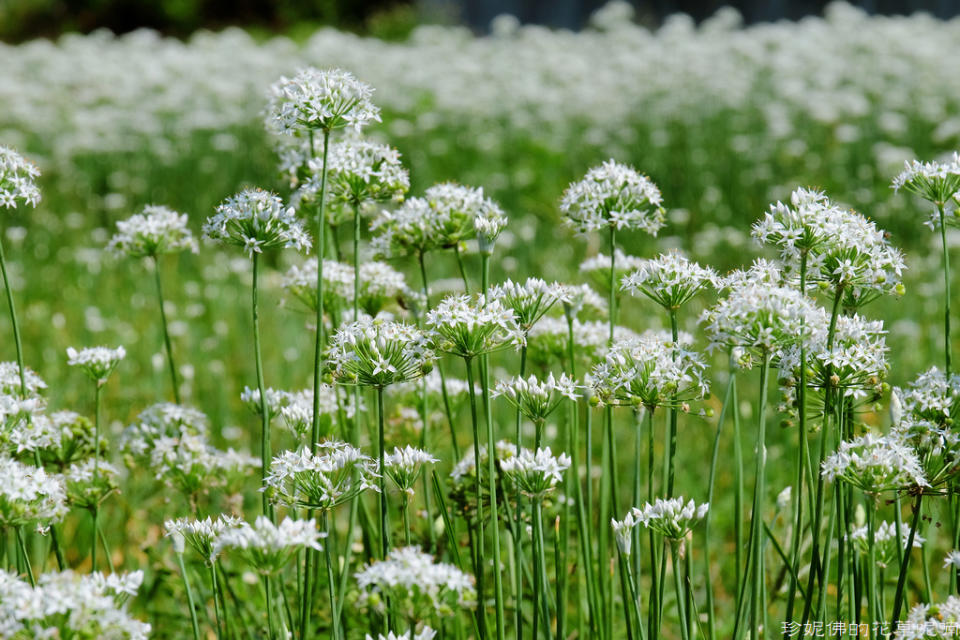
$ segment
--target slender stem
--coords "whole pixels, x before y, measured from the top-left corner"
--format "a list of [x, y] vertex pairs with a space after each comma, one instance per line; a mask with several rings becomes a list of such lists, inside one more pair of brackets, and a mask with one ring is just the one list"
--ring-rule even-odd
[[[253, 253], [252, 295], [252, 309], [256, 373], [260, 404], [261, 426], [261, 487], [266, 487], [266, 479], [269, 474], [271, 459], [270, 411], [264, 379], [260, 333], [259, 298], [260, 253]], [[262, 509], [264, 514], [273, 520], [273, 512], [270, 506], [267, 493], [265, 490], [262, 494]]]
[[216, 631], [218, 640], [224, 637], [226, 633], [223, 617], [226, 614], [224, 605], [224, 615], [221, 614], [222, 593], [218, 584], [216, 567], [215, 564], [209, 564], [209, 570], [211, 581], [211, 589], [213, 594], [216, 623]]
[[159, 256], [153, 256], [153, 262], [157, 296], [168, 366], [172, 387], [174, 400], [177, 405], [181, 403], [175, 363], [165, 310], [161, 275], [159, 263]]
[[[102, 386], [100, 380], [95, 383], [95, 440], [94, 463], [94, 478], [95, 482], [99, 480], [100, 436], [101, 432], [102, 416], [101, 400], [102, 398]], [[91, 555], [92, 565], [92, 571], [97, 571], [97, 549], [98, 545], [97, 534], [99, 510], [99, 502], [95, 501], [92, 507]]]
[[621, 589], [623, 596], [622, 600], [628, 640], [633, 640], [635, 636], [634, 629], [635, 624], [633, 611], [636, 603], [630, 604], [630, 588], [628, 582], [627, 573], [629, 570], [629, 558], [624, 555], [618, 548], [618, 566], [621, 585]]
[[913, 508], [913, 517], [910, 530], [907, 541], [904, 547], [903, 557], [900, 567], [894, 601], [894, 606], [890, 624], [891, 634], [895, 634], [899, 622], [901, 609], [903, 604], [904, 589], [908, 572], [911, 553], [913, 547], [916, 534], [921, 518], [921, 510], [923, 494], [919, 493], [916, 497]]
[[194, 640], [200, 640], [200, 634], [194, 598], [191, 586], [184, 562], [182, 553], [177, 553], [176, 555], [184, 583], [188, 602]]
[[678, 615], [678, 619], [682, 640], [688, 640], [690, 632], [686, 625], [685, 600], [682, 585], [680, 560], [679, 557], [679, 540], [670, 540], [669, 544], [672, 558], [672, 571], [674, 578], [674, 584]]
[[[711, 530], [712, 517], [709, 509], [705, 517], [704, 530], [704, 568], [705, 588], [707, 603], [707, 640], [715, 640], [715, 626], [714, 622], [715, 612], [711, 577], [712, 569], [710, 550]], [[727, 411], [732, 395], [734, 376], [731, 371], [718, 421], [717, 430], [714, 442], [709, 475], [708, 486], [707, 503], [712, 504], [721, 435]]]
[[758, 635], [761, 622], [760, 602], [764, 589], [764, 578], [762, 570], [762, 550], [763, 546], [760, 535], [760, 523], [762, 519], [764, 506], [766, 449], [765, 444], [767, 379], [770, 362], [770, 355], [764, 352], [760, 372], [760, 395], [758, 411], [758, 427], [754, 497], [751, 518], [751, 550], [753, 557], [751, 564], [751, 632]]
[[265, 604], [267, 617], [268, 633], [268, 639], [273, 640], [276, 638], [274, 615], [274, 603], [271, 576], [263, 575], [262, 580], [265, 596]]
[[944, 322], [945, 375], [949, 378], [951, 371], [952, 360], [951, 355], [950, 328], [951, 298], [951, 283], [949, 257], [944, 220], [944, 206], [939, 204], [938, 209], [943, 256], [944, 286], [944, 299], [945, 303]]
[[539, 569], [539, 575], [534, 579], [539, 581], [538, 590], [541, 594], [540, 603], [543, 622], [544, 637], [549, 640], [550, 634], [550, 620], [548, 596], [548, 583], [545, 560], [542, 505], [540, 499], [533, 499], [534, 513], [534, 529], [536, 553], [536, 559]]
[[331, 531], [330, 517], [325, 509], [321, 514], [321, 525], [327, 534], [327, 543], [323, 544], [326, 564], [328, 588], [328, 596], [330, 604], [331, 616], [331, 623], [332, 639], [339, 640], [340, 636], [339, 631], [339, 622], [338, 618], [335, 614], [339, 611], [335, 589], [336, 585], [334, 580], [332, 555], [330, 551], [331, 544], [329, 544]]
[[21, 396], [26, 398], [27, 394], [22, 342], [15, 306], [12, 290], [7, 271], [6, 262], [3, 247], [2, 239], [0, 239], [0, 273], [3, 279], [14, 338], [20, 385]]
[[[327, 182], [327, 165], [330, 134], [330, 130], [323, 130], [323, 152], [321, 172], [321, 185], [316, 223], [317, 235], [317, 270], [316, 293], [317, 300], [315, 346], [314, 354], [313, 407], [312, 435], [310, 445], [311, 453], [315, 453], [317, 444], [320, 438], [320, 394], [322, 371], [322, 351], [324, 340], [324, 306], [323, 283], [323, 268], [325, 248], [325, 206]], [[310, 130], [311, 154], [313, 149], [313, 130]]]
[[734, 494], [735, 514], [734, 522], [735, 536], [735, 565], [736, 589], [735, 593], [739, 593], [744, 579], [743, 565], [743, 520], [744, 496], [743, 473], [743, 458], [739, 403], [736, 372], [732, 368], [730, 372], [731, 380], [731, 402], [733, 417], [734, 482], [735, 488]]
[[[676, 396], [674, 395], [669, 412], [669, 451], [667, 469], [667, 498], [673, 498], [675, 473], [674, 462], [677, 446], [678, 410]], [[671, 326], [672, 341], [674, 345], [673, 358], [676, 359], [679, 347], [678, 342], [679, 336], [678, 327], [677, 314], [675, 309], [670, 309], [669, 314]]]
[[388, 519], [387, 506], [385, 462], [385, 442], [384, 427], [385, 423], [383, 393], [383, 387], [377, 387], [378, 431], [378, 455], [380, 475], [379, 482], [380, 531], [381, 541], [381, 558], [386, 559], [389, 548]]
[[875, 549], [876, 517], [876, 496], [868, 494], [865, 497], [867, 515], [868, 535], [868, 587], [867, 591], [868, 605], [868, 621], [872, 631], [878, 621], [877, 600], [876, 561]]
[[[487, 621], [483, 604], [485, 596], [485, 582], [484, 577], [486, 565], [483, 532], [483, 507], [481, 473], [479, 418], [471, 358], [464, 358], [466, 371], [468, 392], [470, 402], [474, 447], [476, 510], [475, 543], [477, 547], [477, 591], [479, 604], [477, 610], [481, 635], [486, 638]], [[493, 456], [493, 452], [488, 450], [488, 456]]]
[[[522, 561], [522, 518], [521, 497], [518, 484], [515, 493], [516, 506], [515, 511], [514, 542], [514, 560], [517, 570], [514, 577], [515, 623], [516, 639], [522, 640], [523, 620], [522, 604], [523, 584], [522, 573], [519, 569]], [[515, 412], [515, 441], [518, 451], [522, 445], [521, 422], [521, 413], [518, 405]], [[527, 359], [527, 347], [525, 343], [521, 349], [521, 354], [519, 374], [521, 379], [525, 376]]]
[[[465, 294], [470, 295], [470, 289], [469, 280], [466, 272], [465, 267], [459, 247], [459, 245], [454, 245], [454, 251], [458, 267], [464, 286]], [[483, 286], [483, 292], [486, 293], [486, 288]]]
[[36, 585], [31, 562], [23, 537], [22, 527], [14, 527], [17, 545], [23, 560], [30, 585], [33, 587]]
[[403, 494], [401, 507], [402, 521], [404, 529], [404, 538], [406, 547], [411, 545], [411, 530], [409, 520], [409, 496], [404, 490]]

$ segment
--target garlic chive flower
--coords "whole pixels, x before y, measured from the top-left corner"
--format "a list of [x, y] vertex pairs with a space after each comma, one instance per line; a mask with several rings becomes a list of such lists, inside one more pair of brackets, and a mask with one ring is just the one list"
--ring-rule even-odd
[[[50, 414], [32, 414], [30, 421], [24, 420], [5, 435], [10, 451], [18, 455], [25, 452], [36, 453], [44, 464], [53, 466], [61, 471], [70, 465], [93, 455], [95, 443], [94, 425], [89, 419], [71, 411], [61, 411]], [[3, 411], [0, 407], [0, 422], [1, 424]], [[4, 436], [0, 436], [1, 444]]]
[[647, 502], [641, 509], [633, 508], [633, 515], [636, 520], [645, 526], [658, 532], [668, 538], [676, 540], [684, 538], [694, 525], [706, 515], [709, 507], [708, 503], [698, 505], [692, 500], [688, 500], [685, 504], [683, 496], [666, 500], [657, 498], [652, 505]]
[[0, 529], [29, 525], [36, 525], [39, 530], [45, 530], [48, 525], [60, 521], [67, 513], [65, 484], [61, 476], [48, 473], [42, 468], [25, 465], [6, 456], [0, 456]]
[[107, 248], [114, 253], [134, 257], [155, 257], [159, 255], [187, 251], [198, 253], [198, 243], [187, 225], [187, 215], [181, 214], [163, 206], [147, 205], [142, 212], [117, 223], [117, 232], [110, 240]]
[[808, 298], [794, 288], [781, 286], [749, 277], [749, 272], [739, 272], [734, 275], [729, 293], [701, 315], [701, 321], [710, 339], [712, 348], [722, 347], [727, 349], [742, 348], [745, 355], [758, 354], [767, 356], [777, 354], [779, 350], [796, 343], [811, 332], [810, 318], [814, 312], [814, 305]]
[[165, 402], [152, 405], [140, 413], [134, 422], [125, 429], [121, 438], [121, 450], [135, 459], [140, 459], [144, 456], [149, 456], [159, 438], [179, 438], [189, 436], [205, 436], [210, 428], [207, 416], [197, 409], [171, 403]]
[[911, 609], [906, 618], [898, 624], [893, 640], [913, 640], [946, 639], [955, 638], [960, 627], [960, 597], [951, 594], [944, 602], [936, 604], [917, 604]]
[[625, 556], [630, 556], [632, 552], [633, 532], [640, 523], [637, 517], [638, 509], [631, 509], [622, 520], [611, 519], [611, 524], [615, 537], [619, 552]]
[[315, 68], [301, 69], [293, 78], [282, 77], [270, 89], [267, 126], [280, 133], [292, 135], [312, 130], [329, 132], [338, 129], [350, 127], [357, 131], [373, 122], [380, 122], [380, 110], [370, 101], [374, 90], [371, 86], [359, 80], [350, 72], [339, 69], [320, 70]]
[[[960, 153], [954, 152], [951, 158], [945, 162], [922, 162], [915, 160], [906, 162], [904, 170], [893, 180], [892, 186], [895, 191], [903, 190], [915, 194], [939, 207], [943, 206], [960, 191]], [[932, 227], [939, 222], [935, 214], [928, 224]]]
[[411, 496], [414, 494], [414, 486], [424, 465], [436, 463], [440, 461], [424, 450], [414, 448], [408, 445], [402, 449], [395, 447], [392, 453], [388, 453], [384, 459], [384, 472], [397, 486], [399, 490]]
[[[874, 534], [876, 565], [883, 570], [891, 566], [896, 567], [898, 553], [896, 541], [896, 524], [884, 521], [877, 525]], [[867, 526], [862, 526], [851, 531], [849, 538], [855, 545], [861, 555], [866, 556], [869, 551], [869, 531]], [[905, 551], [909, 541], [909, 528], [902, 526], [900, 548]], [[915, 532], [912, 548], [921, 548], [925, 540], [921, 535]]]
[[[532, 362], [546, 367], [554, 363], [562, 363], [566, 365], [568, 357], [568, 325], [565, 319], [544, 317], [530, 331], [527, 339], [528, 357]], [[574, 356], [581, 362], [591, 366], [595, 365], [609, 349], [609, 325], [604, 321], [581, 321], [574, 318], [573, 325]], [[638, 334], [626, 327], [616, 326], [614, 330], [614, 343], [639, 338]]]
[[292, 208], [285, 208], [280, 198], [274, 194], [258, 189], [246, 189], [222, 202], [217, 208], [215, 215], [208, 218], [203, 226], [204, 237], [223, 243], [242, 247], [249, 256], [268, 250], [283, 248], [293, 248], [302, 252], [310, 248], [311, 241], [301, 223], [296, 217]]
[[[277, 412], [284, 426], [301, 440], [311, 435], [312, 423], [314, 409], [313, 405], [314, 393], [311, 388], [299, 391], [286, 393], [285, 401], [279, 407]], [[321, 417], [321, 435], [327, 435], [332, 432], [332, 428], [338, 414], [342, 410], [347, 418], [352, 418], [354, 414], [353, 397], [334, 385], [320, 384], [319, 389], [320, 396], [319, 409]]]
[[484, 196], [483, 189], [470, 187], [453, 183], [441, 183], [428, 188], [422, 197], [407, 198], [396, 211], [383, 211], [373, 221], [370, 228], [374, 235], [371, 245], [377, 255], [388, 257], [412, 254], [421, 254], [432, 250], [453, 248], [469, 239], [478, 238], [481, 252], [492, 250], [494, 242], [506, 224], [507, 218], [498, 204]]
[[119, 490], [118, 479], [119, 471], [111, 464], [102, 460], [98, 461], [93, 458], [88, 458], [70, 466], [63, 474], [68, 503], [73, 507], [92, 510], [98, 507], [112, 494]]
[[78, 367], [100, 386], [104, 385], [110, 375], [127, 354], [123, 346], [112, 349], [107, 347], [99, 346], [84, 348], [78, 350], [72, 347], [67, 349], [68, 365]]
[[260, 467], [262, 461], [245, 453], [236, 451], [231, 448], [225, 451], [217, 449], [208, 442], [204, 436], [194, 435], [185, 435], [181, 437], [159, 437], [153, 443], [147, 462], [156, 479], [166, 485], [192, 497], [215, 488], [233, 485], [252, 470]]
[[571, 466], [571, 458], [562, 452], [559, 456], [554, 456], [549, 446], [539, 449], [535, 452], [527, 449], [521, 449], [514, 455], [500, 460], [500, 467], [502, 472], [511, 479], [523, 494], [533, 500], [539, 501], [545, 499], [546, 495], [553, 491], [557, 483], [562, 481], [562, 474]]
[[762, 218], [753, 224], [751, 234], [758, 242], [775, 246], [779, 249], [781, 259], [788, 264], [798, 263], [801, 256], [818, 251], [825, 245], [829, 245], [842, 223], [843, 211], [831, 202], [823, 192], [811, 189], [799, 188], [791, 193], [789, 205], [779, 201], [771, 205]]
[[365, 640], [433, 640], [436, 636], [437, 632], [428, 626], [425, 626], [418, 632], [411, 630], [400, 634], [396, 634], [392, 631], [385, 635], [380, 633], [375, 637], [369, 634], [365, 635]]
[[397, 383], [418, 379], [431, 370], [434, 355], [427, 338], [419, 329], [410, 325], [380, 320], [360, 320], [340, 328], [333, 337], [327, 353], [328, 365], [335, 380], [340, 384], [367, 386], [381, 388]]
[[665, 223], [665, 212], [662, 206], [662, 196], [656, 185], [645, 176], [628, 166], [609, 160], [601, 165], [590, 169], [582, 180], [571, 184], [564, 193], [559, 207], [568, 224], [578, 232], [583, 233], [609, 228], [622, 229], [639, 229], [655, 236]]
[[502, 396], [528, 419], [537, 423], [542, 423], [560, 404], [564, 398], [575, 400], [581, 396], [578, 392], [579, 387], [576, 382], [565, 374], [561, 374], [558, 379], [551, 372], [545, 380], [541, 380], [532, 375], [525, 379], [520, 377], [497, 382], [492, 393], [493, 397]]
[[905, 388], [895, 388], [893, 392], [901, 404], [901, 413], [903, 417], [929, 421], [941, 427], [954, 425], [955, 415], [960, 407], [960, 375], [952, 374], [948, 377], [935, 366], [921, 374]]
[[960, 568], [960, 551], [956, 550], [952, 550], [946, 554], [942, 568]]
[[561, 300], [565, 317], [575, 319], [586, 319], [580, 318], [580, 314], [591, 313], [600, 316], [605, 316], [607, 312], [607, 301], [586, 283], [578, 285], [564, 285], [564, 298]]
[[426, 324], [430, 331], [431, 339], [437, 351], [466, 358], [471, 358], [503, 348], [510, 344], [522, 345], [525, 339], [517, 323], [514, 311], [504, 306], [501, 301], [480, 295], [472, 296], [447, 296], [426, 315]]
[[222, 514], [215, 519], [208, 517], [202, 520], [194, 520], [183, 518], [172, 520], [167, 520], [164, 525], [165, 535], [171, 538], [176, 553], [183, 554], [186, 542], [197, 552], [208, 566], [212, 565], [216, 558], [214, 547], [217, 538], [228, 529], [235, 528], [241, 526], [241, 520], [230, 515]]
[[[19, 395], [21, 391], [20, 386], [20, 369], [16, 362], [0, 362], [0, 394], [12, 395]], [[41, 377], [28, 367], [24, 367], [24, 379], [28, 396], [34, 396], [47, 389], [47, 385]]]
[[7, 208], [13, 208], [18, 206], [18, 202], [35, 207], [40, 202], [40, 192], [35, 182], [40, 174], [36, 166], [30, 162], [10, 147], [0, 146], [0, 206]]
[[654, 259], [642, 261], [636, 270], [624, 277], [621, 282], [621, 289], [634, 295], [643, 294], [667, 310], [676, 310], [705, 288], [716, 284], [718, 274], [712, 269], [702, 267], [698, 264], [689, 260], [675, 250]]
[[[600, 252], [583, 261], [579, 266], [579, 272], [590, 279], [594, 285], [602, 290], [608, 289], [610, 282], [610, 256]], [[643, 258], [626, 254], [617, 247], [614, 252], [614, 281], [619, 282], [630, 273], [640, 268], [644, 262]], [[606, 310], [606, 300], [603, 300], [603, 310]], [[619, 296], [619, 289], [614, 293]]]
[[569, 293], [567, 287], [558, 283], [549, 284], [540, 278], [529, 278], [522, 284], [508, 280], [489, 289], [489, 299], [494, 300], [499, 300], [507, 307], [514, 311], [516, 322], [525, 333], [557, 303], [569, 300]]
[[266, 576], [276, 575], [282, 570], [305, 549], [323, 551], [319, 541], [322, 535], [318, 530], [314, 520], [299, 520], [286, 518], [278, 524], [272, 523], [270, 519], [260, 515], [252, 525], [245, 522], [225, 529], [219, 535], [213, 545], [213, 555], [217, 556], [224, 552], [235, 555], [260, 574]]
[[[353, 207], [387, 201], [402, 202], [410, 187], [409, 174], [401, 164], [399, 152], [390, 146], [366, 140], [346, 140], [331, 145], [327, 160], [327, 176], [330, 202], [335, 205]], [[322, 157], [308, 160], [309, 178], [297, 192], [294, 204], [299, 201], [318, 202], [322, 178]]]
[[151, 626], [132, 617], [126, 610], [126, 604], [137, 592], [143, 580], [143, 571], [138, 571], [125, 575], [117, 574], [106, 576], [100, 573], [80, 574], [70, 570], [40, 574], [36, 579], [36, 586], [32, 586], [12, 572], [0, 570], [0, 631], [4, 638], [71, 638], [79, 640], [146, 640], [150, 637]]
[[848, 483], [866, 493], [874, 495], [885, 492], [917, 487], [925, 487], [929, 485], [916, 452], [910, 447], [896, 434], [881, 436], [872, 433], [868, 433], [850, 440], [841, 442], [836, 452], [825, 460], [822, 467], [822, 474], [827, 481], [841, 480]]
[[476, 606], [476, 594], [473, 577], [461, 571], [452, 564], [434, 562], [432, 557], [416, 546], [392, 549], [386, 559], [374, 562], [355, 574], [360, 590], [358, 605], [362, 608], [369, 607], [379, 612], [385, 612], [388, 600], [394, 611], [408, 620], [423, 620], [432, 617], [451, 617], [459, 610]]
[[703, 398], [708, 392], [708, 383], [704, 376], [706, 366], [700, 355], [653, 334], [646, 334], [638, 338], [614, 343], [604, 357], [604, 361], [596, 365], [591, 372], [591, 382], [596, 398], [600, 403], [627, 406], [642, 406], [652, 409], [664, 407], [688, 409], [688, 402]]
[[347, 443], [330, 441], [317, 444], [316, 454], [305, 448], [295, 452], [287, 450], [273, 459], [269, 474], [265, 479], [265, 489], [272, 500], [281, 502], [288, 505], [313, 509], [329, 510], [352, 499], [366, 489], [380, 491], [375, 482], [378, 477], [375, 461]]
[[[385, 262], [377, 261], [362, 262], [359, 271], [359, 309], [372, 317], [376, 316], [390, 305], [408, 307], [419, 302], [421, 295], [408, 286], [404, 275]], [[328, 309], [352, 309], [354, 294], [354, 271], [353, 266], [331, 260], [324, 260], [323, 271], [324, 306]], [[290, 267], [282, 282], [283, 288], [307, 309], [315, 312], [317, 305], [316, 285], [317, 269], [317, 258], [310, 258], [301, 265]]]

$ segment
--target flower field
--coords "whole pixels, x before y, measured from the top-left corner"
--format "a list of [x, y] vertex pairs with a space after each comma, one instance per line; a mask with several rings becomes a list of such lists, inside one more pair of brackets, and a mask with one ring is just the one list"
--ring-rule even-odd
[[257, 39], [235, 28], [176, 41], [153, 33], [71, 35], [0, 47], [0, 259], [4, 296], [0, 317], [0, 638], [654, 639], [814, 637], [928, 638], [960, 634], [960, 439], [952, 418], [960, 399], [951, 298], [960, 200], [960, 22], [925, 17], [871, 17], [843, 3], [799, 22], [743, 26], [734, 10], [722, 10], [701, 25], [675, 15], [654, 31], [635, 25], [627, 4], [612, 2], [576, 34], [496, 19], [488, 36], [427, 24], [397, 43], [324, 29], [305, 40]]

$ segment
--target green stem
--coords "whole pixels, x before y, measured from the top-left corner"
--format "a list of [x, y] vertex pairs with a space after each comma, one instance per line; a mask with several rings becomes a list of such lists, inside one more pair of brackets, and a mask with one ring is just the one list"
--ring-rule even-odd
[[951, 355], [950, 330], [951, 296], [951, 283], [949, 257], [944, 220], [944, 208], [941, 204], [938, 208], [943, 255], [944, 287], [944, 299], [945, 303], [944, 324], [945, 371], [945, 375], [949, 378], [951, 371], [952, 360]]
[[214, 601], [214, 606], [216, 622], [216, 631], [218, 640], [224, 637], [226, 632], [221, 611], [221, 599], [222, 595], [218, 584], [216, 568], [214, 564], [210, 564], [209, 570], [211, 581], [211, 588]]
[[[459, 271], [464, 285], [465, 292], [468, 296], [470, 293], [470, 289], [469, 280], [465, 268], [460, 250], [458, 245], [454, 245], [454, 251]], [[486, 293], [486, 287], [483, 287], [483, 293]]]
[[[521, 496], [518, 484], [515, 493], [516, 506], [515, 511], [514, 541], [514, 561], [517, 568], [514, 578], [515, 582], [514, 589], [515, 611], [515, 628], [517, 640], [522, 640], [523, 619], [522, 606], [523, 582], [522, 573], [519, 569], [522, 561], [522, 519]], [[521, 413], [518, 405], [515, 412], [515, 441], [518, 451], [522, 445], [521, 422]], [[527, 347], [525, 343], [521, 349], [521, 354], [519, 374], [520, 378], [524, 378], [527, 359]]]
[[618, 566], [621, 585], [621, 589], [623, 596], [623, 601], [624, 617], [626, 624], [627, 636], [628, 640], [635, 640], [634, 628], [635, 624], [633, 611], [634, 605], [628, 602], [630, 590], [627, 576], [629, 561], [618, 548]]
[[[487, 628], [485, 609], [483, 605], [485, 595], [485, 583], [484, 576], [486, 565], [483, 531], [483, 507], [481, 473], [479, 419], [471, 357], [464, 358], [466, 371], [468, 391], [470, 402], [474, 447], [476, 510], [475, 543], [477, 547], [477, 591], [479, 604], [477, 610], [481, 635], [486, 638]], [[492, 457], [495, 453], [488, 450], [488, 456]]]
[[[339, 631], [339, 620], [336, 614], [339, 610], [336, 597], [332, 555], [330, 551], [331, 544], [327, 543], [323, 544], [326, 564], [328, 588], [328, 596], [330, 604], [331, 616], [331, 633], [333, 640], [339, 640], [340, 636]], [[330, 541], [331, 527], [328, 514], [325, 509], [321, 514], [321, 525], [327, 534], [327, 541]]]
[[[260, 253], [253, 253], [252, 295], [252, 310], [256, 374], [260, 403], [261, 427], [261, 487], [266, 487], [266, 478], [269, 474], [271, 459], [270, 412], [264, 379], [260, 333], [259, 298]], [[262, 510], [265, 515], [273, 519], [273, 513], [268, 500], [268, 495], [265, 490], [262, 494]]]
[[[711, 529], [712, 518], [710, 509], [705, 516], [704, 531], [704, 567], [705, 589], [707, 604], [707, 639], [715, 640], [715, 625], [714, 621], [715, 613], [711, 576], [712, 568], [710, 551]], [[727, 411], [732, 395], [734, 376], [731, 371], [726, 390], [723, 404], [719, 416], [717, 430], [714, 440], [708, 483], [707, 503], [712, 505], [721, 435]]]
[[[317, 270], [316, 293], [317, 300], [315, 346], [314, 354], [313, 407], [312, 434], [310, 445], [311, 453], [315, 453], [317, 444], [320, 438], [320, 395], [322, 372], [322, 351], [324, 340], [324, 308], [323, 285], [323, 267], [325, 248], [325, 205], [328, 169], [327, 165], [330, 134], [330, 130], [323, 130], [323, 154], [321, 170], [321, 179], [320, 198], [316, 222], [317, 237]], [[310, 131], [311, 154], [313, 149], [313, 131]]]
[[177, 553], [177, 559], [184, 583], [188, 602], [194, 640], [200, 640], [200, 634], [194, 598], [187, 571], [183, 561], [183, 553]]
[[[101, 406], [102, 392], [102, 386], [99, 380], [95, 384], [95, 427], [94, 478], [96, 483], [99, 477], [100, 439], [102, 419], [102, 410]], [[99, 502], [95, 501], [92, 507], [91, 555], [92, 565], [92, 571], [97, 571], [97, 549], [98, 545], [97, 534], [99, 510]]]
[[681, 632], [681, 636], [682, 640], [688, 640], [690, 631], [687, 627], [685, 608], [684, 604], [685, 600], [684, 593], [682, 586], [681, 571], [678, 548], [680, 543], [680, 540], [670, 540], [669, 544], [672, 558], [672, 571], [674, 578], [674, 584], [678, 615], [678, 621]]
[[25, 373], [22, 343], [12, 290], [8, 275], [2, 240], [0, 238], [0, 274], [2, 274], [11, 321], [14, 338], [20, 385], [21, 395], [25, 399], [27, 396], [27, 389], [25, 379]]
[[923, 494], [919, 493], [916, 497], [913, 509], [913, 516], [910, 530], [907, 541], [904, 547], [903, 557], [900, 567], [894, 601], [894, 606], [890, 625], [891, 633], [895, 635], [899, 621], [901, 610], [903, 603], [904, 589], [906, 582], [911, 553], [914, 543], [915, 538], [921, 519], [921, 510]]
[[154, 256], [153, 259], [156, 288], [162, 328], [169, 372], [172, 386], [174, 400], [176, 404], [181, 404], [180, 395], [172, 347], [165, 310], [161, 275], [159, 263], [159, 256]]
[[765, 444], [767, 380], [770, 363], [770, 355], [764, 352], [760, 372], [760, 395], [758, 411], [758, 426], [754, 496], [751, 518], [750, 544], [753, 557], [751, 564], [751, 634], [758, 634], [761, 621], [760, 601], [764, 590], [764, 578], [762, 570], [762, 543], [760, 535], [760, 525], [763, 515], [765, 491], [765, 473], [766, 451]]
[[377, 397], [378, 421], [378, 455], [380, 475], [379, 482], [380, 531], [381, 541], [381, 558], [386, 559], [389, 547], [388, 523], [385, 463], [385, 440], [384, 429], [385, 423], [383, 393], [383, 387], [376, 387]]
[[[868, 605], [868, 620], [870, 629], [874, 629], [878, 621], [877, 600], [876, 562], [875, 547], [876, 512], [877, 506], [876, 497], [868, 494], [865, 497], [867, 515], [868, 535], [868, 587], [867, 591]], [[898, 545], [901, 540], [896, 540]]]
[[18, 547], [24, 563], [29, 582], [32, 587], [36, 586], [32, 565], [24, 540], [22, 531], [22, 527], [14, 527]]
[[[673, 498], [675, 474], [674, 462], [677, 446], [678, 412], [676, 394], [672, 399], [671, 406], [669, 412], [669, 451], [667, 469], [667, 499]], [[676, 310], [670, 308], [669, 317], [670, 317], [672, 340], [674, 345], [673, 358], [676, 359], [679, 346], [677, 344], [679, 339], [678, 324]]]
[[535, 603], [539, 593], [540, 609], [540, 615], [542, 616], [544, 637], [549, 640], [550, 636], [550, 619], [548, 597], [548, 583], [545, 560], [543, 524], [542, 505], [540, 499], [533, 499], [534, 521], [534, 527], [536, 562], [538, 566], [538, 574], [535, 579], [537, 592], [534, 597]]

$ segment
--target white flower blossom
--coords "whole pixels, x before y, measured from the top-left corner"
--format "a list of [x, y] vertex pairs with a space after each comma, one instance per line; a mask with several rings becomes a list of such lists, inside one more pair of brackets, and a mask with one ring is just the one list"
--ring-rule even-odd
[[310, 249], [311, 241], [302, 224], [296, 217], [292, 208], [285, 208], [280, 198], [274, 194], [258, 189], [247, 189], [227, 199], [217, 207], [215, 215], [208, 218], [203, 226], [204, 237], [223, 243], [242, 247], [251, 258], [256, 253], [281, 248], [293, 248], [301, 252]]
[[652, 181], [628, 166], [609, 160], [601, 165], [590, 169], [582, 180], [571, 184], [564, 193], [559, 207], [568, 224], [581, 233], [611, 228], [618, 229], [639, 229], [655, 236], [664, 225], [665, 218], [660, 191]]
[[159, 255], [184, 251], [198, 252], [198, 243], [187, 225], [188, 217], [164, 206], [148, 205], [139, 213], [117, 223], [117, 232], [110, 240], [107, 247], [112, 252], [133, 257], [155, 257]]

